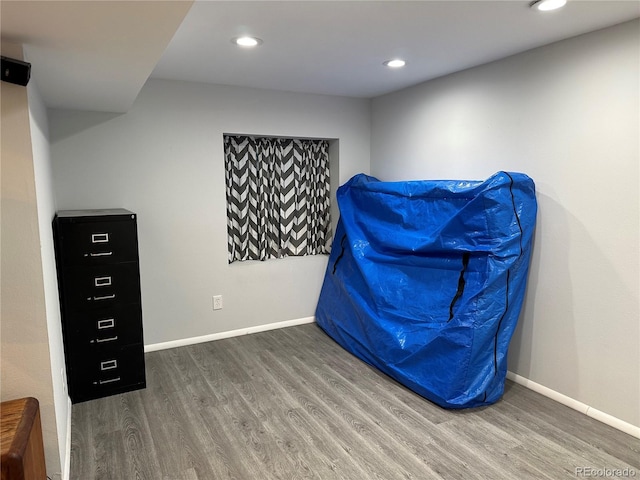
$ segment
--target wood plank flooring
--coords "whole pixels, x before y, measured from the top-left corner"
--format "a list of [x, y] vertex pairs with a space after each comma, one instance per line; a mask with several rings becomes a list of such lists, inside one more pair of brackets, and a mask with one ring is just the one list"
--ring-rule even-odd
[[626, 476], [640, 478], [640, 441], [509, 381], [503, 399], [491, 407], [448, 412], [420, 397], [343, 350], [314, 324], [305, 325], [146, 354], [148, 388], [72, 406], [71, 480], [196, 480], [235, 479], [239, 480], [300, 479], [388, 480], [401, 479], [546, 479], [581, 478], [610, 468], [628, 472]]

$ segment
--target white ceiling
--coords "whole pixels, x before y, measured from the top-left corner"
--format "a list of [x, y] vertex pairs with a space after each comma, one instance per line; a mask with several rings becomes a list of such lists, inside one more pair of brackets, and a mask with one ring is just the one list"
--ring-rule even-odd
[[[563, 10], [543, 13], [529, 9], [529, 1], [450, 1], [252, 1], [210, 2], [196, 1], [153, 72], [153, 77], [274, 89], [362, 97], [374, 97], [440, 76], [498, 59], [542, 45], [632, 19], [640, 14], [640, 2], [570, 1]], [[250, 34], [263, 39], [263, 45], [250, 51], [234, 46], [229, 39], [242, 34]], [[382, 62], [397, 56], [407, 59], [408, 64], [403, 70], [390, 70], [382, 66]]]
[[[47, 105], [53, 107], [124, 112], [132, 103], [149, 74], [153, 77], [271, 89], [369, 98], [563, 39], [640, 17], [640, 1], [571, 0], [563, 10], [543, 13], [529, 9], [529, 1], [513, 0], [491, 1], [478, 0], [416, 1], [234, 1], [196, 0], [188, 11], [191, 1], [47, 2], [1, 0], [2, 39], [24, 43], [27, 56], [32, 65], [32, 75]], [[265, 43], [252, 51], [232, 45], [231, 38], [243, 34], [259, 36]], [[404, 57], [409, 64], [403, 69], [391, 70], [383, 67], [382, 62], [396, 56]]]
[[0, 0], [0, 31], [2, 42], [22, 44], [26, 60], [32, 64], [31, 75], [47, 106], [58, 108], [120, 112], [126, 111], [132, 104], [193, 2], [137, 1], [64, 1]]

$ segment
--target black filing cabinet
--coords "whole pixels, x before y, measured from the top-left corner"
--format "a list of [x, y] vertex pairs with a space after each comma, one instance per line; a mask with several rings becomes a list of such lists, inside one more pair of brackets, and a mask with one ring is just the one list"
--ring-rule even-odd
[[59, 211], [53, 221], [65, 353], [69, 393], [73, 403], [80, 402], [146, 387], [141, 305], [136, 214], [124, 209], [105, 209], [101, 210], [75, 210]]

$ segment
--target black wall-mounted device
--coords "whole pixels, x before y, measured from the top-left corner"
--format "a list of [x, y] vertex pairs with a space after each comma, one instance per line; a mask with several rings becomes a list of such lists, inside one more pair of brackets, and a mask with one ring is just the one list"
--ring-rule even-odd
[[0, 69], [2, 82], [3, 81], [23, 86], [28, 84], [30, 78], [31, 64], [26, 62], [1, 56], [1, 67]]

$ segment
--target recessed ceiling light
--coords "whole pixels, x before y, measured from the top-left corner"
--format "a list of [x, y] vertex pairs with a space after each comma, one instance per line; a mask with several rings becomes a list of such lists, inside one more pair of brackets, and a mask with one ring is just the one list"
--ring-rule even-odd
[[530, 4], [530, 7], [536, 9], [540, 11], [548, 11], [557, 9], [563, 7], [567, 2], [567, 0], [537, 0]]
[[400, 59], [392, 59], [394, 60], [389, 60], [384, 62], [383, 65], [384, 65], [391, 68], [399, 68], [403, 67], [407, 64], [404, 60]]
[[256, 37], [244, 36], [240, 37], [232, 38], [232, 43], [242, 47], [254, 47], [259, 45], [263, 43], [262, 40]]

